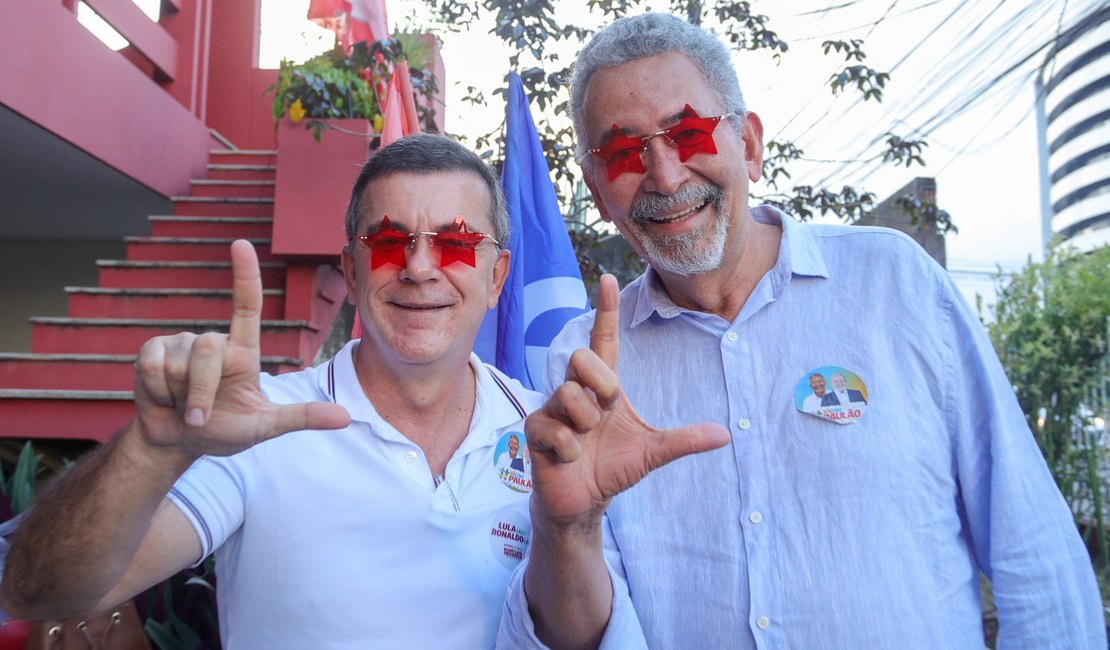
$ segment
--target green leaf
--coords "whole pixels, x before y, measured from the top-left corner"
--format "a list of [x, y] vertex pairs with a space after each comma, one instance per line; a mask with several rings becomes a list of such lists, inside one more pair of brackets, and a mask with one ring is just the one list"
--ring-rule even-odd
[[159, 650], [192, 650], [180, 642], [169, 629], [171, 627], [169, 623], [161, 624], [154, 620], [148, 618], [144, 625], [144, 630], [147, 635]]
[[23, 447], [11, 479], [12, 484], [10, 492], [12, 509], [14, 514], [19, 514], [29, 508], [34, 498], [35, 490], [35, 479], [38, 473], [41, 455], [34, 455], [31, 442], [27, 441]]
[[169, 619], [172, 628], [183, 647], [193, 650], [199, 648], [203, 645], [203, 641], [198, 634], [176, 615], [172, 615]]

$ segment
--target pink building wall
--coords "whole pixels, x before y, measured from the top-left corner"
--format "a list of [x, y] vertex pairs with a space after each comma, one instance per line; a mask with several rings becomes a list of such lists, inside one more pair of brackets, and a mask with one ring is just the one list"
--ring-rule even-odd
[[148, 20], [128, 0], [89, 0], [92, 7], [137, 45], [115, 53], [77, 22], [73, 0], [22, 0], [4, 5], [0, 20], [0, 103], [156, 192], [168, 196], [187, 195], [189, 178], [203, 177], [209, 149], [219, 146], [208, 131], [214, 128], [240, 148], [274, 148], [274, 131], [264, 90], [277, 77], [275, 72], [255, 69], [258, 32], [258, 1], [176, 0], [163, 4], [171, 8], [156, 25]]

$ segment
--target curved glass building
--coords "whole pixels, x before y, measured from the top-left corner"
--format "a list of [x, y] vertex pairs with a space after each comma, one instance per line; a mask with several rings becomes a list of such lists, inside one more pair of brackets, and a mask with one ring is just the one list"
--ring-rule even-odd
[[1079, 249], [1086, 250], [1110, 243], [1110, 7], [1094, 12], [1060, 35], [1048, 53], [1037, 78], [1042, 170], [1042, 207], [1044, 211], [1046, 242], [1050, 236], [1061, 236]]

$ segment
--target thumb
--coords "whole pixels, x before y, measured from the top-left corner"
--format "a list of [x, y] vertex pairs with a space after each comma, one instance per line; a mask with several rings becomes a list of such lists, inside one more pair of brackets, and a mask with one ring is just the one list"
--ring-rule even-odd
[[325, 402], [317, 401], [294, 404], [275, 405], [276, 413], [272, 429], [267, 435], [272, 438], [291, 431], [310, 429], [311, 430], [319, 429], [326, 430], [343, 428], [350, 423], [350, 416], [345, 408], [336, 404]]
[[717, 449], [727, 445], [731, 440], [731, 435], [727, 428], [718, 424], [702, 423], [661, 431], [656, 443], [650, 453], [650, 461], [654, 469], [677, 459], [688, 455]]

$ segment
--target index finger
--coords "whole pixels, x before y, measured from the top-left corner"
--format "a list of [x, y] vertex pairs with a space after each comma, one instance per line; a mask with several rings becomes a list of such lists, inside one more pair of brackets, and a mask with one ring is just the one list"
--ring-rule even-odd
[[231, 259], [233, 280], [232, 287], [232, 313], [230, 323], [229, 344], [249, 348], [258, 348], [260, 341], [260, 327], [263, 293], [260, 270], [257, 255], [251, 243], [245, 240], [235, 240], [231, 246]]
[[600, 277], [598, 300], [594, 323], [590, 333], [590, 349], [602, 359], [610, 368], [615, 370], [617, 366], [619, 347], [618, 329], [619, 313], [619, 288], [615, 275], [605, 274]]

